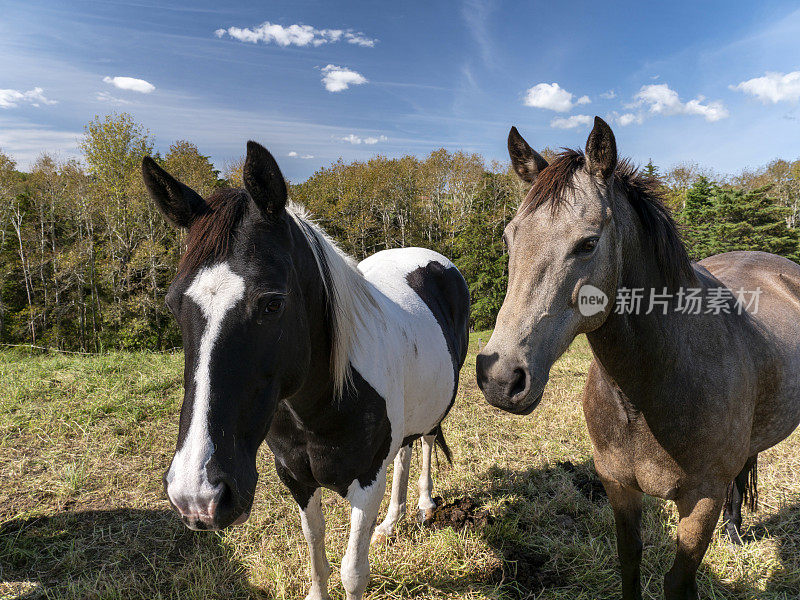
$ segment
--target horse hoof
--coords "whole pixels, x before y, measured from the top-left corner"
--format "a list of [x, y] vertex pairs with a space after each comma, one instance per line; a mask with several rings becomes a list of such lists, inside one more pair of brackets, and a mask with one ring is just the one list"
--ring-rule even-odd
[[423, 524], [428, 524], [433, 520], [435, 513], [435, 508], [421, 509], [418, 509], [417, 521]]
[[381, 532], [377, 531], [373, 533], [371, 540], [371, 545], [387, 545], [389, 542], [389, 536]]
[[726, 523], [725, 530], [726, 536], [732, 544], [739, 546], [743, 545], [743, 541], [737, 528], [731, 523]]

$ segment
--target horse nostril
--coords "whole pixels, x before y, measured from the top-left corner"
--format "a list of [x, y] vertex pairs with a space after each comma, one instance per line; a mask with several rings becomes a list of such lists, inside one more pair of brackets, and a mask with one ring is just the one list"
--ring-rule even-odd
[[525, 370], [521, 368], [516, 368], [513, 372], [513, 376], [511, 380], [508, 393], [508, 397], [512, 399], [524, 392], [527, 388], [527, 376]]
[[224, 480], [221, 480], [215, 485], [213, 498], [211, 500], [208, 505], [208, 514], [215, 518], [222, 513], [225, 513], [230, 507], [233, 501], [233, 495], [231, 486]]

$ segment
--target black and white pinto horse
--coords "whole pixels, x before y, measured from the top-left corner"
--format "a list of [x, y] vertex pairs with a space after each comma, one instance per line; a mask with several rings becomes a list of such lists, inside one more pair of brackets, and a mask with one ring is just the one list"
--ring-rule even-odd
[[300, 507], [302, 528], [310, 550], [312, 583], [308, 599], [328, 598], [327, 586], [330, 570], [324, 547], [324, 519], [321, 509], [321, 488], [332, 489], [352, 505], [350, 538], [340, 571], [348, 599], [361, 599], [369, 578], [368, 550], [385, 488], [387, 464], [396, 459], [389, 513], [374, 534], [388, 536], [404, 513], [413, 440], [423, 438], [419, 509], [424, 512], [436, 507], [431, 498], [430, 458], [434, 442], [440, 439], [441, 423], [454, 401], [459, 372], [467, 352], [468, 291], [462, 275], [448, 259], [432, 251], [416, 248], [382, 251], [356, 266], [299, 207], [287, 202], [286, 183], [272, 155], [259, 144], [249, 141], [243, 173], [244, 189], [219, 190], [206, 200], [163, 170], [150, 158], [143, 159], [143, 178], [151, 196], [171, 223], [188, 229], [187, 250], [165, 300], [181, 326], [185, 355], [185, 395], [181, 412], [177, 449], [164, 481], [169, 500], [189, 528], [215, 530], [246, 521], [252, 506], [257, 478], [256, 453], [265, 438], [274, 455], [277, 473]]

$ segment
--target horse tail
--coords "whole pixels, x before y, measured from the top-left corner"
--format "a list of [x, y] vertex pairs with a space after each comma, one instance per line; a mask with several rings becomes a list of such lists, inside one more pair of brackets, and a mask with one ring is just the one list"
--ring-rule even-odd
[[436, 436], [434, 441], [435, 445], [439, 447], [442, 451], [449, 464], [453, 465], [452, 464], [452, 453], [447, 443], [442, 430], [441, 423], [434, 430]]
[[756, 455], [747, 473], [747, 484], [745, 487], [743, 495], [743, 504], [744, 502], [750, 512], [754, 512], [758, 510], [758, 492], [757, 485], [758, 481], [757, 472], [757, 455]]
[[757, 485], [758, 481], [757, 472], [757, 455], [747, 461], [744, 468], [734, 480], [729, 484], [725, 500], [725, 505], [730, 506], [733, 497], [734, 487], [741, 486], [742, 504], [747, 506], [749, 512], [756, 512], [758, 509], [758, 492]]

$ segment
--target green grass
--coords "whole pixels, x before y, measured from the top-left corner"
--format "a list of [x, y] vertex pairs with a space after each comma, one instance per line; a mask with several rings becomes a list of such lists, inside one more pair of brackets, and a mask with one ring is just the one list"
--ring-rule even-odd
[[[259, 455], [260, 480], [252, 515], [247, 524], [219, 534], [188, 532], [169, 510], [160, 481], [174, 450], [182, 388], [182, 354], [118, 353], [94, 357], [26, 354], [17, 351], [0, 353], [0, 568], [0, 597], [94, 598], [303, 598], [307, 590], [307, 556], [295, 505], [275, 475], [268, 449]], [[488, 407], [474, 383], [476, 350], [489, 339], [488, 331], [471, 335], [469, 356], [456, 403], [444, 427], [455, 458], [452, 467], [443, 462], [435, 477], [437, 491], [447, 502], [466, 495], [477, 499], [495, 517], [488, 526], [463, 530], [422, 528], [410, 519], [403, 521], [391, 543], [371, 549], [372, 572], [368, 598], [569, 599], [618, 597], [619, 582], [611, 510], [604, 498], [589, 495], [594, 479], [590, 445], [579, 402], [591, 353], [582, 337], [555, 366], [542, 405], [529, 417], [516, 417]], [[800, 431], [760, 457], [761, 511], [745, 517], [750, 540], [741, 548], [733, 547], [717, 534], [700, 570], [699, 581], [703, 598], [797, 598], [800, 588]], [[676, 515], [671, 503], [649, 498], [645, 504], [643, 580], [646, 597], [661, 598], [661, 581], [673, 554]], [[328, 526], [328, 554], [332, 564], [331, 593], [336, 600], [345, 597], [337, 575], [348, 532], [347, 503], [329, 492], [323, 496]], [[417, 503], [413, 485], [409, 505]], [[412, 481], [419, 475], [415, 459]]]

